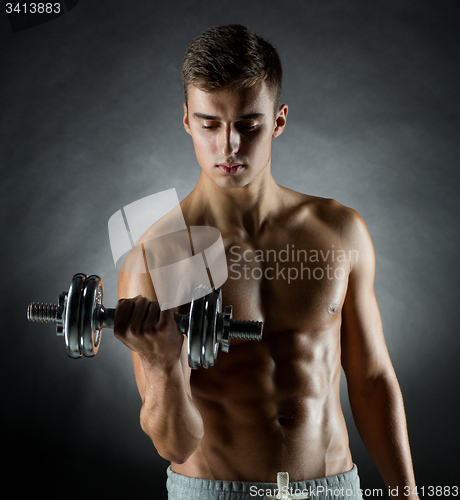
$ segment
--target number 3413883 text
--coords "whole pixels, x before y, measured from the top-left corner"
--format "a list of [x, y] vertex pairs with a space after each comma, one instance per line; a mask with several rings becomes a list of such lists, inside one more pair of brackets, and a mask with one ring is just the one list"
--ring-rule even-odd
[[54, 13], [57, 14], [61, 12], [61, 4], [58, 2], [49, 2], [45, 3], [6, 3], [5, 5], [7, 14], [50, 14]]

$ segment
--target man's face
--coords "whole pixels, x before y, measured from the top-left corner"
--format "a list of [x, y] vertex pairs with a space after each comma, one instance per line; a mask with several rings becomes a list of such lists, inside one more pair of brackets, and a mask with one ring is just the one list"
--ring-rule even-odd
[[263, 172], [269, 172], [272, 139], [281, 134], [285, 125], [287, 113], [287, 106], [283, 105], [274, 117], [273, 102], [265, 82], [261, 81], [251, 88], [236, 92], [225, 90], [210, 93], [191, 86], [188, 93], [188, 109], [184, 103], [184, 125], [186, 130], [192, 137], [198, 162], [204, 174], [220, 187], [228, 188], [245, 186]]

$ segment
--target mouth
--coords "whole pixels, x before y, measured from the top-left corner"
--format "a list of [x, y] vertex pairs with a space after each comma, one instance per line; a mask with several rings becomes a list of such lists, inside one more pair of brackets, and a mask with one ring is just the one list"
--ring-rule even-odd
[[217, 165], [220, 171], [227, 175], [233, 175], [237, 173], [242, 169], [244, 165], [243, 164], [235, 163], [222, 163]]

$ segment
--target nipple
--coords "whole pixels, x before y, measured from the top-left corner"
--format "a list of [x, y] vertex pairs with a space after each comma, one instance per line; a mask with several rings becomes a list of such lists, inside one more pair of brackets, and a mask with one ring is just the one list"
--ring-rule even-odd
[[338, 303], [334, 301], [329, 306], [328, 310], [329, 314], [333, 315], [337, 313], [339, 310], [339, 305]]

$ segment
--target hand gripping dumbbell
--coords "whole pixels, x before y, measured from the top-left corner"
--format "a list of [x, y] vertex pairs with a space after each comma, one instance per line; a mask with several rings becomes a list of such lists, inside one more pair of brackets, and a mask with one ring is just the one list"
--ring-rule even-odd
[[[104, 308], [104, 294], [102, 278], [95, 275], [87, 276], [80, 273], [74, 275], [68, 292], [64, 292], [59, 295], [58, 304], [45, 304], [33, 303], [28, 306], [27, 313], [28, 320], [56, 324], [56, 334], [65, 338], [67, 354], [72, 358], [93, 357], [99, 350], [102, 327], [113, 328], [115, 309]], [[221, 313], [222, 297], [221, 290], [198, 286], [195, 290], [188, 315], [174, 314], [174, 318], [180, 332], [188, 336], [188, 361], [191, 368], [203, 366], [208, 369], [214, 365], [220, 343], [222, 351], [228, 352], [231, 338], [254, 340], [260, 340], [262, 336], [263, 323], [256, 321], [241, 321], [232, 319], [232, 306], [227, 306]]]

